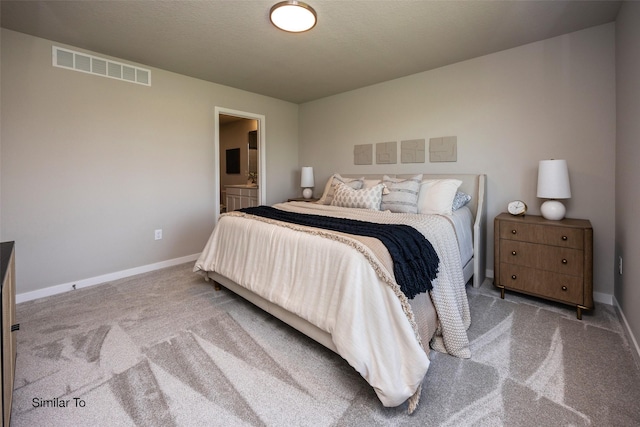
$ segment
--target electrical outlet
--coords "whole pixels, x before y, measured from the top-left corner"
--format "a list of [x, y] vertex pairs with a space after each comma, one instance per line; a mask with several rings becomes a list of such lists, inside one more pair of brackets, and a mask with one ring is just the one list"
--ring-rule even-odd
[[155, 240], [161, 240], [162, 238], [162, 229], [156, 229], [155, 232]]
[[623, 260], [622, 256], [619, 256], [619, 274], [622, 275], [623, 273]]

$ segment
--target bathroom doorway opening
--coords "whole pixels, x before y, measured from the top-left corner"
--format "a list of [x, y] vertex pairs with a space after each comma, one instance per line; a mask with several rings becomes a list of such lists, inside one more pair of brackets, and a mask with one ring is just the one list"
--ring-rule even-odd
[[214, 213], [216, 224], [220, 214], [228, 209], [226, 189], [228, 185], [236, 188], [247, 187], [248, 194], [255, 195], [255, 204], [263, 204], [266, 199], [266, 178], [265, 153], [266, 149], [265, 132], [265, 119], [263, 115], [218, 107], [215, 107], [215, 133], [216, 181], [214, 188]]

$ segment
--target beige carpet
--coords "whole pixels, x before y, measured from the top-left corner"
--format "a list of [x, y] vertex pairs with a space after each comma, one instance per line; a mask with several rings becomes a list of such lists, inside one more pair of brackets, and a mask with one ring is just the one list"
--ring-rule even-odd
[[473, 357], [467, 361], [432, 351], [432, 363], [424, 382], [420, 405], [413, 415], [407, 415], [405, 406], [384, 409], [369, 386], [343, 359], [224, 289], [218, 292], [192, 271], [192, 263], [167, 269], [18, 305], [17, 317], [20, 324], [12, 426], [232, 426], [239, 425], [288, 426], [373, 426], [377, 425], [476, 426], [527, 426], [552, 425], [640, 426], [640, 373], [613, 307], [601, 305], [578, 321], [573, 309], [509, 293], [504, 301], [488, 282], [479, 289], [468, 288], [473, 321], [469, 332]]

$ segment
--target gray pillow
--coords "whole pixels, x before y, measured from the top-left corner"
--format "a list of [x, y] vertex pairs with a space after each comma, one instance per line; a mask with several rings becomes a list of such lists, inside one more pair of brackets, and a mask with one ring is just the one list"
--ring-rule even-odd
[[387, 210], [398, 213], [418, 213], [418, 196], [423, 175], [419, 174], [407, 179], [391, 178], [385, 175], [382, 182], [387, 188], [389, 193], [383, 192], [382, 200], [380, 210], [384, 211]]
[[466, 205], [470, 202], [472, 197], [469, 195], [463, 192], [458, 191], [454, 197], [452, 205], [452, 211], [458, 210], [459, 209]]

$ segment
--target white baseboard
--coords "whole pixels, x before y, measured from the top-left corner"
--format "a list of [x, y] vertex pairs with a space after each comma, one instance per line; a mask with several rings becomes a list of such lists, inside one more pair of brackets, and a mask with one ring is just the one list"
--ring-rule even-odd
[[16, 295], [16, 303], [24, 302], [54, 295], [78, 289], [96, 285], [156, 270], [197, 260], [199, 253], [191, 255], [133, 268], [103, 275], [63, 284], [57, 285], [34, 291], [22, 293]]
[[597, 292], [593, 292], [593, 298], [595, 302], [603, 303], [609, 305], [613, 305], [613, 296], [614, 295]]
[[630, 346], [635, 352], [635, 357], [640, 367], [640, 347], [638, 341], [634, 335], [620, 306], [614, 295], [612, 299], [613, 300], [613, 304], [617, 309], [621, 316], [623, 321], [623, 326], [626, 331], [627, 335], [631, 341]]

